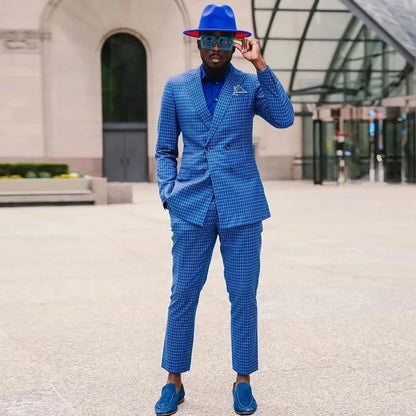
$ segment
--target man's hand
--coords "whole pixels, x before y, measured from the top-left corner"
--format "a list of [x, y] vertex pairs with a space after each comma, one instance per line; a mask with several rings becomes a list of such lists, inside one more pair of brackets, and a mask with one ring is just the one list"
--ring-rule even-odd
[[267, 68], [267, 64], [262, 56], [258, 39], [254, 39], [242, 38], [244, 39], [239, 39], [234, 42], [234, 46], [240, 51], [244, 58], [252, 63], [258, 71], [262, 71]]

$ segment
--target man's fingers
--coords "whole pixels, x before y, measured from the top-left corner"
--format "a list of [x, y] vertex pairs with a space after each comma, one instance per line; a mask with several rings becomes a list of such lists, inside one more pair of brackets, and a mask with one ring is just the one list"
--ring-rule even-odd
[[234, 46], [243, 53], [245, 53], [251, 49], [251, 46], [249, 40], [246, 38], [242, 39], [236, 40], [234, 42]]
[[242, 44], [240, 43], [238, 42], [240, 41], [234, 40], [234, 46], [241, 51], [242, 49]]
[[240, 43], [236, 41], [234, 43], [235, 48], [239, 50], [240, 51], [243, 56], [248, 50], [244, 48], [244, 46]]

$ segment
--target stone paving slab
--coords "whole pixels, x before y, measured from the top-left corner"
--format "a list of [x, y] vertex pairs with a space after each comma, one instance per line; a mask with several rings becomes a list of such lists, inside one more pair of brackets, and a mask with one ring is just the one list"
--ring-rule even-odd
[[[259, 405], [258, 416], [309, 416], [415, 416], [416, 409], [416, 187], [411, 185], [357, 184], [315, 186], [308, 182], [265, 182], [273, 217], [264, 223], [261, 281], [259, 291], [260, 371], [252, 375], [253, 387]], [[168, 214], [162, 209], [155, 184], [134, 184], [134, 203], [102, 206], [57, 206], [0, 208], [0, 416], [150, 416], [165, 378], [160, 362], [170, 285], [170, 234]], [[230, 369], [229, 306], [222, 273], [222, 265], [217, 245], [198, 311], [192, 371], [184, 376], [186, 398], [177, 415], [233, 415], [231, 389], [234, 376]]]

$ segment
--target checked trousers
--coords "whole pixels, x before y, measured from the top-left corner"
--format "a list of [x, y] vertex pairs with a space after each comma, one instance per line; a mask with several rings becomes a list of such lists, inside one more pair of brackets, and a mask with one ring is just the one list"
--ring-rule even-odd
[[202, 227], [182, 220], [170, 212], [172, 233], [173, 279], [162, 360], [162, 367], [170, 373], [182, 373], [190, 370], [194, 335], [195, 319], [200, 293], [206, 281], [214, 247], [218, 236], [220, 241], [220, 249], [223, 261], [226, 286], [231, 306], [231, 341], [233, 370], [242, 375], [248, 375], [258, 369], [257, 305], [256, 297], [260, 268], [260, 259], [262, 222], [225, 229], [218, 228], [218, 217], [215, 200], [213, 199]]

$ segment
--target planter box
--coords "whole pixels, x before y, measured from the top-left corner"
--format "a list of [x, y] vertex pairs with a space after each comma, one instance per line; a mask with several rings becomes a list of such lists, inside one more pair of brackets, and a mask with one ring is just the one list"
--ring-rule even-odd
[[0, 180], [0, 204], [61, 203], [83, 203], [106, 204], [107, 200], [106, 178], [97, 178], [79, 178], [75, 179], [59, 178], [10, 179], [6, 179]]

